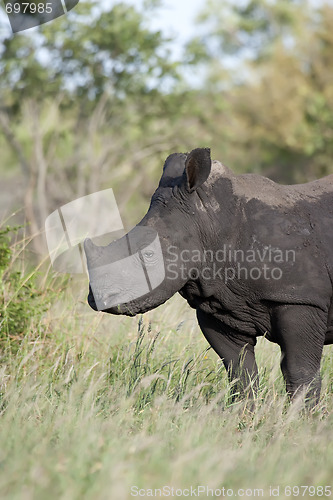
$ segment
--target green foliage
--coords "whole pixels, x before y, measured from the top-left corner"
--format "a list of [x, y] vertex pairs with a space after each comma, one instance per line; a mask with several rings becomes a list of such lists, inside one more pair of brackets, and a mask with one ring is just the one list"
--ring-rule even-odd
[[88, 113], [93, 108], [92, 101], [98, 100], [106, 91], [116, 99], [123, 99], [133, 95], [137, 96], [149, 94], [152, 89], [163, 88], [164, 78], [170, 82], [178, 80], [176, 64], [169, 62], [167, 41], [160, 32], [153, 32], [146, 28], [143, 14], [132, 6], [119, 2], [105, 9], [96, 8], [98, 2], [88, 2], [80, 2], [72, 12], [42, 26], [39, 30], [39, 36], [23, 33], [8, 36], [3, 42], [1, 53], [0, 69], [1, 79], [0, 90], [4, 98], [4, 103], [11, 107], [12, 113], [21, 107], [24, 100], [38, 97], [39, 101], [55, 95], [61, 91], [67, 96], [64, 106], [74, 105], [71, 97], [81, 98], [81, 113]]
[[[160, 32], [149, 29], [147, 19], [156, 2], [147, 2], [147, 9], [143, 12], [122, 2], [100, 8], [96, 2], [81, 2], [71, 13], [38, 28], [38, 34], [24, 32], [7, 37], [2, 45], [0, 65], [0, 96], [2, 103], [0, 111], [0, 130], [3, 134], [5, 164], [0, 166], [20, 178], [24, 177], [24, 182], [31, 190], [30, 196], [21, 196], [32, 232], [36, 234], [43, 224], [47, 215], [58, 206], [90, 192], [112, 186], [116, 191], [117, 199], [125, 204], [135, 191], [138, 195], [135, 211], [142, 200], [151, 196], [162, 161], [173, 149], [188, 150], [192, 146], [193, 112], [194, 97], [181, 83], [181, 65], [170, 58], [169, 42]], [[190, 129], [185, 122], [191, 113]], [[137, 189], [143, 184], [146, 192]]]
[[[331, 79], [333, 60], [333, 40], [332, 36], [333, 20], [333, 5], [325, 1], [314, 5], [305, 0], [287, 1], [252, 0], [240, 3], [226, 1], [222, 7], [220, 2], [212, 0], [208, 3], [200, 19], [208, 32], [202, 41], [211, 57], [207, 59], [209, 91], [216, 93], [222, 89], [224, 97], [218, 97], [216, 102], [227, 100], [229, 109], [214, 120], [215, 128], [223, 133], [227, 121], [229, 130], [226, 140], [225, 162], [233, 168], [235, 164], [239, 170], [263, 172], [275, 180], [290, 183], [303, 182], [332, 173], [333, 144], [332, 140], [333, 104]], [[224, 61], [229, 61], [230, 69]]]
[[33, 329], [33, 324], [37, 329], [43, 313], [47, 310], [49, 303], [49, 299], [43, 290], [41, 290], [38, 284], [38, 273], [34, 271], [29, 273], [24, 273], [16, 268], [19, 268], [18, 255], [22, 250], [22, 243], [17, 243], [11, 244], [11, 237], [13, 233], [17, 231], [19, 227], [8, 227], [0, 230], [0, 342], [0, 348], [3, 350], [16, 351], [23, 339], [31, 333]]
[[[223, 53], [247, 59], [259, 61], [270, 55], [271, 50], [274, 45], [287, 37], [294, 35], [296, 30], [304, 21], [304, 10], [308, 12], [308, 2], [304, 0], [250, 0], [243, 2], [227, 1], [222, 4], [216, 0], [209, 0], [199, 18], [200, 22], [209, 26], [206, 43]], [[213, 40], [215, 45], [210, 44]]]
[[8, 226], [4, 229], [1, 229], [0, 232], [0, 278], [2, 279], [3, 274], [4, 272], [7, 268], [9, 264], [12, 253], [10, 248], [9, 245], [10, 242], [9, 233], [14, 229]]

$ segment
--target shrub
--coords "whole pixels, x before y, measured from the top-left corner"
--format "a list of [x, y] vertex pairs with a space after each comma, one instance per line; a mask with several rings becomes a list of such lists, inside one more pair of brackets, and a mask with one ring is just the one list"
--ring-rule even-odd
[[39, 334], [35, 327], [33, 332], [32, 323], [39, 324], [41, 317], [48, 307], [49, 299], [43, 290], [38, 287], [38, 272], [34, 269], [28, 273], [22, 270], [22, 259], [18, 256], [22, 255], [26, 245], [25, 241], [12, 243], [13, 235], [18, 231], [20, 227], [12, 227], [8, 226], [0, 231], [0, 346], [1, 350], [8, 348], [12, 351], [16, 351], [24, 338], [31, 333]]

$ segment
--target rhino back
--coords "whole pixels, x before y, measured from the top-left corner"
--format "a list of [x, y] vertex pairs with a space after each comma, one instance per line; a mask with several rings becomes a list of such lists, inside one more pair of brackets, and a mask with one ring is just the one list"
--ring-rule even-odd
[[302, 201], [312, 203], [320, 203], [329, 201], [330, 206], [333, 208], [333, 174], [318, 180], [303, 184], [287, 185], [282, 185], [262, 176], [254, 174], [243, 174], [238, 176], [234, 175], [230, 177], [235, 196], [245, 198], [246, 200], [257, 199], [270, 206], [279, 207], [291, 208], [296, 204]]
[[[308, 304], [327, 310], [331, 301], [333, 274], [333, 236], [332, 232], [333, 212], [333, 175], [306, 184], [285, 186], [276, 183], [264, 177], [253, 174], [236, 175], [218, 162], [213, 162], [211, 175], [206, 185], [206, 191], [209, 209], [213, 211], [217, 225], [215, 235], [215, 248], [226, 248], [241, 255], [241, 262], [232, 258], [225, 265], [235, 268], [242, 267], [242, 275], [226, 282], [201, 283], [201, 288], [209, 299], [204, 301], [201, 292], [200, 307], [209, 309], [218, 309], [220, 303], [223, 317], [230, 315], [234, 317], [260, 314], [263, 304], [270, 301], [289, 304]], [[262, 273], [264, 264], [281, 270], [281, 277], [277, 279], [266, 279], [262, 274], [259, 280], [246, 278], [256, 266]], [[227, 224], [233, 231], [219, 231]], [[227, 218], [222, 210], [228, 210]], [[252, 254], [252, 261], [247, 258]]]

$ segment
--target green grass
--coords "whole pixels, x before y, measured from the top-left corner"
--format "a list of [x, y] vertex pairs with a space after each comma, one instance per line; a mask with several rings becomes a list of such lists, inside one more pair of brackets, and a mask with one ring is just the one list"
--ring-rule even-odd
[[[323, 387], [320, 403], [314, 412], [303, 414], [297, 406], [288, 404], [279, 367], [279, 348], [261, 338], [256, 349], [261, 382], [254, 415], [248, 411], [246, 402], [230, 403], [228, 382], [222, 363], [208, 345], [198, 328], [194, 313], [178, 295], [162, 307], [139, 318], [114, 317], [91, 311], [86, 303], [87, 283], [85, 279], [60, 283], [39, 277], [40, 290], [33, 271], [12, 282], [9, 271], [3, 274], [1, 311], [4, 316], [20, 319], [20, 311], [24, 312], [25, 332], [20, 321], [3, 323], [0, 372], [0, 500], [89, 499], [128, 499], [142, 488], [140, 498], [150, 498], [150, 490], [167, 487], [166, 494], [175, 498], [192, 487], [200, 498], [212, 498], [211, 492], [199, 495], [196, 487], [201, 486], [216, 490], [224, 488], [236, 496], [239, 489], [247, 490], [246, 498], [270, 498], [270, 487], [280, 487], [279, 498], [291, 498], [287, 486], [330, 486], [333, 478], [333, 451], [332, 440], [333, 418], [333, 348], [326, 346], [322, 366]], [[26, 275], [31, 277], [36, 293], [30, 303], [26, 294], [18, 293], [26, 283]], [[301, 498], [318, 498], [321, 490], [308, 490], [300, 489]], [[8, 304], [16, 305], [24, 297], [27, 301], [23, 308], [13, 308], [10, 317]], [[13, 325], [20, 325], [16, 336]], [[13, 262], [9, 269], [16, 272]]]
[[193, 313], [180, 298], [175, 297], [163, 307], [138, 319], [119, 318], [91, 312], [84, 303], [84, 291], [79, 298], [73, 286], [46, 314], [30, 335], [26, 336], [16, 353], [5, 357], [1, 367], [0, 499], [90, 499], [131, 499], [131, 487], [156, 489], [166, 486], [183, 489], [201, 485], [216, 489], [224, 487], [234, 490], [264, 488], [264, 498], [269, 498], [269, 486], [280, 487], [280, 498], [290, 498], [282, 493], [285, 486], [307, 485], [311, 486], [330, 485], [333, 477], [332, 418], [332, 349], [326, 348], [322, 365], [323, 391], [320, 407], [312, 415], [301, 415], [295, 406], [288, 406], [279, 369], [279, 353], [275, 346], [262, 339], [256, 350], [262, 381], [255, 414], [251, 416], [244, 403], [228, 404], [228, 384], [223, 367], [198, 330]]

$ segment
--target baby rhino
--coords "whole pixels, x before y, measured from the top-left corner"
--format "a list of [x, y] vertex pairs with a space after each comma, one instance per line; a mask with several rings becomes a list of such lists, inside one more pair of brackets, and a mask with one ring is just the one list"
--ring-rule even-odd
[[187, 154], [175, 153], [166, 159], [159, 185], [152, 198], [148, 212], [135, 228], [122, 238], [104, 247], [95, 246], [89, 239], [84, 242], [90, 281], [88, 301], [93, 309], [113, 314], [136, 315], [157, 307], [179, 292], [196, 311], [199, 325], [208, 342], [222, 359], [236, 392], [250, 388], [254, 391], [258, 383], [254, 350], [258, 336], [264, 336], [281, 347], [281, 368], [290, 397], [305, 392], [310, 404], [318, 402], [320, 391], [320, 363], [324, 344], [333, 344], [332, 270], [333, 264], [333, 175], [306, 184], [287, 186], [279, 185], [264, 177], [253, 174], [237, 175], [217, 161], [211, 161], [210, 150], [198, 148]]

